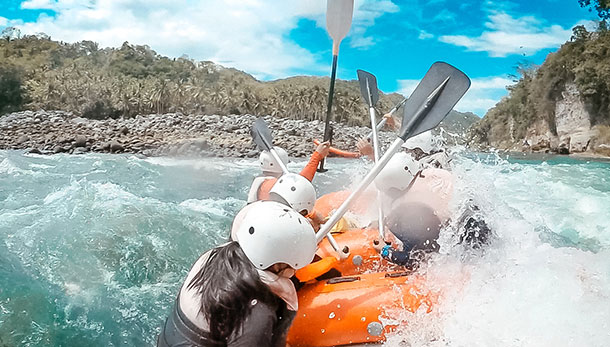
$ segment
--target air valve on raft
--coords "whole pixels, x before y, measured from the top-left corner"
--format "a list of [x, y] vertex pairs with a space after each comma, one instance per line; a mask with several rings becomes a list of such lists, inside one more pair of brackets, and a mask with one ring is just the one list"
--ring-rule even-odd
[[367, 333], [368, 331], [369, 335], [376, 336], [380, 336], [383, 332], [383, 327], [381, 323], [375, 321], [368, 324], [367, 329]]

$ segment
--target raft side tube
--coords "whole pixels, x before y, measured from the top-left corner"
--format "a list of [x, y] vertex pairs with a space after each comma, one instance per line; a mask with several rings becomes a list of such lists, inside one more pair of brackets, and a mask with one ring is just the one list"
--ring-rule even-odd
[[[290, 346], [334, 346], [381, 342], [385, 341], [386, 335], [407, 324], [404, 317], [395, 317], [396, 313], [407, 311], [414, 312], [423, 307], [430, 313], [435, 296], [423, 288], [423, 278], [404, 272], [383, 272], [349, 276], [346, 281], [344, 277], [307, 284], [299, 290], [299, 311], [289, 332], [287, 341]], [[382, 321], [397, 323], [383, 325]]]

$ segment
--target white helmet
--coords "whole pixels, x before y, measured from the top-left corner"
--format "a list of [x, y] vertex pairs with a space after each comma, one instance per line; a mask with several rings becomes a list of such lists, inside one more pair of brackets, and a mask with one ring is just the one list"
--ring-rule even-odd
[[397, 189], [401, 191], [406, 189], [419, 169], [419, 165], [410, 154], [402, 152], [394, 155], [375, 179], [375, 184], [378, 189], [385, 192], [389, 191], [391, 189]]
[[245, 254], [256, 268], [263, 270], [277, 263], [285, 263], [295, 269], [299, 269], [309, 264], [313, 260], [317, 247], [315, 232], [308, 220], [292, 209], [285, 205], [274, 201], [258, 201], [248, 205], [247, 213], [236, 228], [237, 240]]
[[[277, 162], [273, 155], [268, 151], [262, 151], [259, 157], [259, 162], [261, 166], [262, 171], [281, 174], [282, 172], [281, 166]], [[288, 155], [286, 151], [280, 147], [274, 146], [274, 149], [284, 164], [287, 165], [289, 161]]]
[[[306, 178], [298, 174], [288, 173], [281, 176], [270, 191], [270, 196], [272, 200], [284, 202], [301, 214], [305, 210], [305, 215], [309, 214], [313, 209], [316, 199], [316, 194], [315, 189], [310, 181]], [[277, 199], [278, 196], [281, 199]]]
[[418, 147], [422, 150], [427, 153], [438, 150], [439, 145], [435, 139], [434, 139], [431, 131], [427, 131], [408, 139], [402, 146], [404, 148], [413, 149]]

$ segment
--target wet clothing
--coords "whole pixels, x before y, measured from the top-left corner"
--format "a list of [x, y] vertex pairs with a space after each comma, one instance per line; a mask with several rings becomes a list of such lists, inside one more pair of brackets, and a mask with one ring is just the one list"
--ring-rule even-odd
[[407, 192], [401, 190], [399, 196], [395, 197], [391, 203], [389, 211], [386, 216], [385, 221], [388, 228], [395, 237], [400, 240], [403, 246], [401, 250], [395, 249], [388, 245], [383, 248], [381, 254], [385, 259], [399, 265], [403, 265], [413, 269], [419, 260], [412, 257], [414, 251], [422, 251], [426, 252], [438, 250], [439, 246], [436, 242], [439, 236], [441, 228], [448, 223], [451, 216], [449, 205], [453, 191], [453, 178], [450, 172], [441, 169], [427, 168], [417, 174]]
[[[226, 341], [214, 341], [211, 337], [209, 331], [209, 324], [204, 316], [200, 311], [201, 307], [200, 296], [196, 289], [188, 288], [188, 284], [207, 263], [211, 250], [198, 259], [191, 269], [180, 291], [171, 315], [167, 319], [158, 338], [158, 347], [189, 346], [225, 346], [229, 347], [244, 346], [285, 346], [287, 333], [292, 321], [296, 315], [296, 311], [289, 310], [287, 303], [276, 294], [272, 303], [263, 302], [259, 300], [252, 300], [250, 314], [246, 318], [241, 329]], [[277, 280], [277, 275], [261, 276], [261, 281], [269, 286], [272, 292], [277, 291], [277, 286], [270, 282]], [[286, 279], [291, 284], [290, 280]]]
[[[261, 176], [254, 179], [248, 194], [248, 198], [247, 202], [249, 203], [260, 200], [270, 200], [269, 193], [273, 186], [277, 182], [277, 177], [271, 176]], [[309, 161], [303, 169], [301, 170], [300, 175], [306, 178], [310, 181], [312, 181], [319, 163], [322, 157], [318, 152], [314, 151]]]
[[246, 319], [241, 330], [227, 341], [216, 341], [211, 338], [210, 334], [192, 323], [181, 310], [178, 297], [170, 315], [167, 319], [158, 338], [157, 347], [217, 346], [236, 347], [264, 346], [281, 347], [286, 346], [286, 338], [288, 330], [297, 312], [288, 310], [285, 303], [279, 298], [273, 306], [253, 300], [250, 314]]
[[450, 204], [453, 193], [453, 176], [449, 171], [441, 169], [429, 168], [423, 170], [414, 181], [408, 192], [404, 192], [390, 204], [383, 204], [391, 207], [388, 215], [392, 214], [393, 210], [400, 209], [399, 205], [407, 203], [413, 203], [429, 207], [433, 214], [439, 218], [441, 224], [445, 223], [451, 218]]

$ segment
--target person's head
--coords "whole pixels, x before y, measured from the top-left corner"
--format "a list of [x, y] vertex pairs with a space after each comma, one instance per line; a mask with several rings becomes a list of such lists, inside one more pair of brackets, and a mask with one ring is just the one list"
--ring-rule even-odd
[[423, 203], [411, 201], [405, 201], [394, 207], [386, 219], [386, 224], [390, 230], [403, 244], [405, 250], [418, 249], [433, 249], [437, 246], [436, 241], [439, 236], [442, 224], [439, 218], [431, 207]]
[[301, 268], [311, 263], [317, 248], [317, 244], [314, 229], [305, 217], [289, 207], [281, 203], [273, 201], [258, 201], [251, 204], [248, 208], [248, 212], [236, 228], [236, 239], [240, 244], [244, 252], [253, 265], [258, 269], [263, 270], [279, 263], [284, 263], [295, 269]]
[[[259, 163], [264, 174], [275, 176], [280, 176], [283, 172], [280, 165], [272, 154], [268, 151], [261, 151], [259, 158]], [[289, 161], [288, 155], [286, 151], [280, 147], [274, 146], [274, 149], [282, 161], [284, 165], [287, 165]]]
[[200, 297], [200, 313], [203, 314], [210, 327], [210, 337], [222, 345], [236, 331], [242, 327], [245, 320], [251, 309], [253, 300], [271, 304], [274, 299], [272, 292], [261, 280], [257, 271], [238, 243], [234, 241], [212, 250], [206, 263], [188, 284], [188, 288], [196, 290]]
[[406, 153], [396, 153], [389, 161], [375, 179], [375, 184], [377, 188], [386, 194], [392, 196], [403, 194], [413, 179], [414, 176], [419, 169], [419, 164], [414, 160], [412, 156]]
[[316, 194], [315, 189], [310, 181], [306, 178], [298, 174], [291, 173], [287, 173], [278, 178], [277, 182], [273, 186], [269, 193], [271, 200], [277, 201], [286, 204], [304, 216], [312, 212], [316, 199]]
[[243, 207], [240, 222], [234, 223], [235, 240], [228, 244], [212, 250], [206, 264], [187, 286], [192, 289], [196, 289], [201, 296], [201, 310], [210, 326], [211, 337], [219, 341], [224, 341], [237, 329], [241, 326], [251, 307], [252, 299], [269, 303], [273, 302], [274, 296], [266, 285], [261, 281], [257, 270], [266, 270], [281, 275], [293, 273], [285, 270], [298, 269], [307, 265], [312, 261], [317, 247], [315, 233], [309, 222], [297, 212], [280, 203], [272, 201], [258, 201]]
[[431, 131], [427, 131], [422, 133], [408, 139], [402, 146], [406, 150], [414, 153], [416, 157], [428, 155], [439, 151], [439, 145], [438, 141], [434, 138]]

